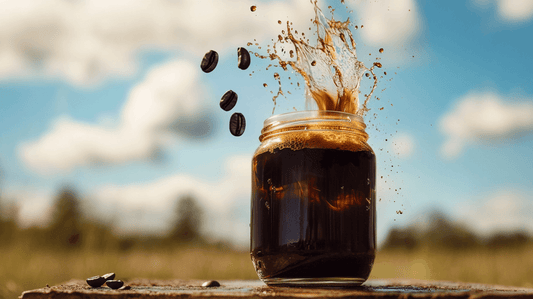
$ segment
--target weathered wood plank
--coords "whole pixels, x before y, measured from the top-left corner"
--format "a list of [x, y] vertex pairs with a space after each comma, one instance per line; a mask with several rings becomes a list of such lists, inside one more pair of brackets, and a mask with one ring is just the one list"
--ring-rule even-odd
[[114, 299], [147, 298], [153, 299], [184, 298], [388, 298], [519, 298], [533, 298], [533, 289], [477, 284], [459, 283], [440, 281], [403, 280], [399, 279], [377, 280], [369, 280], [363, 286], [354, 288], [303, 288], [269, 287], [258, 280], [245, 281], [239, 280], [220, 280], [221, 287], [207, 288], [201, 286], [204, 281], [198, 280], [160, 280], [136, 279], [126, 283], [132, 287], [130, 290], [113, 290], [107, 287], [91, 288], [83, 280], [73, 280], [64, 284], [24, 292], [20, 298], [25, 299], [59, 299], [82, 298], [99, 299], [97, 298]]

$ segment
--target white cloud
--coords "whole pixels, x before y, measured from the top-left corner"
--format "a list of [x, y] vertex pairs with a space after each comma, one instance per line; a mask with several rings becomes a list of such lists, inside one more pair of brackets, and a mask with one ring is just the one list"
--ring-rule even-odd
[[[423, 18], [417, 4], [416, 0], [384, 0], [376, 1], [356, 0], [346, 2], [353, 11], [356, 17], [350, 18], [354, 24], [359, 26], [358, 30], [352, 31], [356, 34], [359, 57], [363, 59], [373, 59], [378, 56], [384, 68], [402, 65], [412, 66], [421, 64], [430, 60], [430, 53], [426, 51], [427, 45], [423, 38], [419, 38], [422, 34], [424, 30], [424, 23]], [[384, 53], [377, 53], [377, 48], [384, 48]], [[366, 56], [371, 52], [373, 56]]]
[[[251, 156], [231, 156], [225, 160], [225, 171], [219, 175], [219, 180], [212, 182], [185, 174], [178, 174], [151, 182], [142, 184], [117, 186], [113, 185], [104, 186], [97, 190], [92, 197], [98, 199], [100, 209], [113, 206], [115, 210], [121, 210], [121, 227], [127, 231], [143, 230], [150, 226], [161, 229], [167, 228], [164, 219], [172, 219], [175, 205], [180, 196], [191, 195], [197, 198], [199, 203], [206, 213], [205, 225], [207, 232], [214, 236], [229, 238], [243, 245], [249, 241], [249, 219], [251, 184]], [[128, 216], [136, 211], [141, 211], [150, 215], [157, 215], [157, 218], [147, 217], [140, 221]]]
[[50, 220], [54, 194], [51, 192], [43, 190], [37, 190], [29, 186], [10, 186], [4, 189], [3, 199], [15, 205], [17, 215], [15, 215], [19, 225], [23, 227], [36, 226], [46, 226]]
[[530, 19], [533, 15], [533, 2], [529, 0], [498, 0], [498, 11], [501, 17], [507, 20], [512, 21], [524, 21]]
[[140, 0], [97, 0], [85, 1], [51, 0], [36, 1], [30, 0], [2, 0], [0, 6], [0, 79], [22, 78], [36, 76], [48, 78], [59, 78], [78, 85], [94, 84], [110, 76], [126, 76], [136, 71], [136, 56], [143, 50], [182, 50], [200, 57], [211, 48], [223, 52], [255, 39], [259, 41], [276, 36], [279, 30], [278, 19], [284, 20], [288, 18], [296, 23], [306, 21], [312, 13], [312, 6], [306, 1], [298, 0], [260, 4], [255, 14], [250, 11], [250, 2], [243, 0], [226, 0], [222, 1], [196, 0], [169, 1], [165, 0], [144, 1]]
[[487, 200], [483, 202], [479, 200], [465, 202], [457, 209], [459, 218], [465, 221], [479, 232], [485, 234], [489, 234], [493, 232], [498, 232], [518, 230], [522, 229], [533, 231], [533, 224], [531, 221], [531, 215], [533, 215], [533, 198], [525, 193], [518, 191], [515, 189], [497, 191], [490, 195], [486, 196]]
[[413, 136], [409, 134], [403, 133], [404, 134], [399, 134], [393, 138], [391, 145], [393, 151], [398, 157], [403, 158], [409, 158], [412, 154], [414, 150], [415, 144]]
[[349, 2], [358, 16], [357, 21], [364, 25], [364, 29], [360, 30], [365, 43], [375, 46], [397, 45], [398, 43], [407, 44], [416, 37], [420, 30], [422, 21], [418, 11], [417, 3], [413, 0], [384, 0], [382, 1], [361, 1]]
[[[198, 67], [184, 60], [178, 60], [156, 67], [149, 72], [144, 80], [132, 89], [126, 102], [121, 112], [121, 117], [116, 126], [112, 127], [101, 125], [82, 123], [74, 120], [64, 118], [56, 121], [50, 130], [37, 140], [22, 144], [19, 148], [19, 155], [28, 167], [36, 171], [43, 173], [58, 171], [67, 171], [75, 167], [97, 163], [118, 163], [149, 158], [157, 154], [161, 147], [177, 136], [181, 136], [196, 131], [200, 135], [209, 133], [209, 118], [201, 118], [204, 100], [201, 92], [202, 88], [198, 81]], [[186, 126], [185, 130], [181, 126]]]
[[475, 4], [482, 7], [490, 4], [495, 3], [497, 7], [497, 11], [500, 18], [506, 21], [513, 22], [523, 22], [528, 20], [533, 17], [533, 1], [527, 0], [474, 0]]
[[461, 98], [454, 108], [440, 118], [440, 128], [444, 135], [446, 135], [446, 140], [442, 148], [442, 154], [448, 158], [455, 158], [459, 156], [467, 145], [483, 141], [507, 140], [513, 138], [517, 133], [526, 132], [533, 130], [533, 101], [529, 100], [522, 102], [511, 102], [494, 93], [488, 92], [484, 93], [470, 93]]

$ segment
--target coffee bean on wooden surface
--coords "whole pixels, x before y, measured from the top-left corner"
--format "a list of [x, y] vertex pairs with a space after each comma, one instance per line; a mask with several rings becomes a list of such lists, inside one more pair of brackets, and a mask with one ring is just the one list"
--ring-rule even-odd
[[119, 290], [130, 290], [131, 288], [131, 286], [127, 285], [125, 285], [121, 287], [120, 286]]
[[249, 52], [245, 49], [245, 48], [242, 47], [238, 48], [238, 67], [243, 70], [246, 70], [249, 66], [251, 61]]
[[220, 101], [220, 106], [223, 110], [228, 111], [229, 111], [234, 108], [234, 107], [236, 104], [238, 97], [238, 96], [234, 91], [230, 90], [228, 90], [222, 97]]
[[102, 286], [106, 281], [106, 279], [104, 277], [100, 276], [92, 276], [94, 277], [87, 278], [86, 281], [88, 285], [94, 288], [96, 288]]
[[245, 118], [243, 114], [239, 113], [235, 113], [231, 116], [229, 126], [231, 134], [235, 136], [240, 136], [244, 133], [246, 124]]
[[115, 273], [108, 273], [101, 276], [107, 280], [114, 280], [115, 276]]
[[208, 73], [212, 71], [216, 68], [218, 61], [218, 54], [215, 50], [211, 50], [205, 54], [202, 60], [201, 65], [201, 69], [206, 73]]
[[219, 287], [220, 285], [220, 283], [216, 281], [212, 280], [211, 281], [207, 281], [202, 284], [202, 287]]
[[124, 282], [120, 280], [108, 280], [106, 283], [107, 286], [113, 289], [117, 289], [121, 288], [124, 284]]

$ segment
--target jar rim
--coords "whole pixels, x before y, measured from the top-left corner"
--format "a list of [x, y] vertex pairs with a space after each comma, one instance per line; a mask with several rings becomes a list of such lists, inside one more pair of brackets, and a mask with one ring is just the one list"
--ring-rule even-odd
[[315, 144], [335, 144], [335, 148], [352, 148], [351, 145], [358, 144], [356, 148], [361, 148], [363, 145], [367, 147], [366, 142], [369, 136], [365, 131], [366, 126], [362, 116], [350, 113], [338, 111], [318, 110], [312, 110], [308, 111], [303, 111], [291, 112], [272, 116], [265, 121], [258, 140], [263, 144], [257, 152], [278, 146], [282, 143], [284, 147], [294, 147], [295, 142], [306, 147], [314, 147], [311, 143]]
[[350, 122], [357, 122], [364, 125], [364, 118], [360, 115], [340, 111], [324, 110], [307, 110], [305, 111], [297, 111], [274, 115], [266, 119], [263, 124], [263, 128], [266, 128], [270, 126], [276, 126], [287, 122], [291, 122], [303, 120], [334, 120]]

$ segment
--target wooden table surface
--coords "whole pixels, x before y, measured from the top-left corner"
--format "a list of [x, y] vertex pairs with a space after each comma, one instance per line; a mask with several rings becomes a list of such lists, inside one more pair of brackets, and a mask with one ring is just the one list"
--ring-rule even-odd
[[369, 280], [360, 287], [350, 288], [304, 288], [268, 287], [258, 280], [220, 280], [221, 287], [202, 287], [203, 280], [160, 280], [136, 279], [125, 282], [132, 288], [128, 290], [113, 290], [107, 287], [91, 288], [82, 280], [73, 280], [63, 284], [24, 292], [20, 298], [25, 299], [44, 298], [48, 299], [77, 298], [105, 298], [109, 299], [128, 298], [148, 298], [152, 299], [175, 298], [392, 298], [523, 298], [533, 298], [533, 289], [490, 285], [461, 283], [442, 281], [405, 280], [399, 279]]

